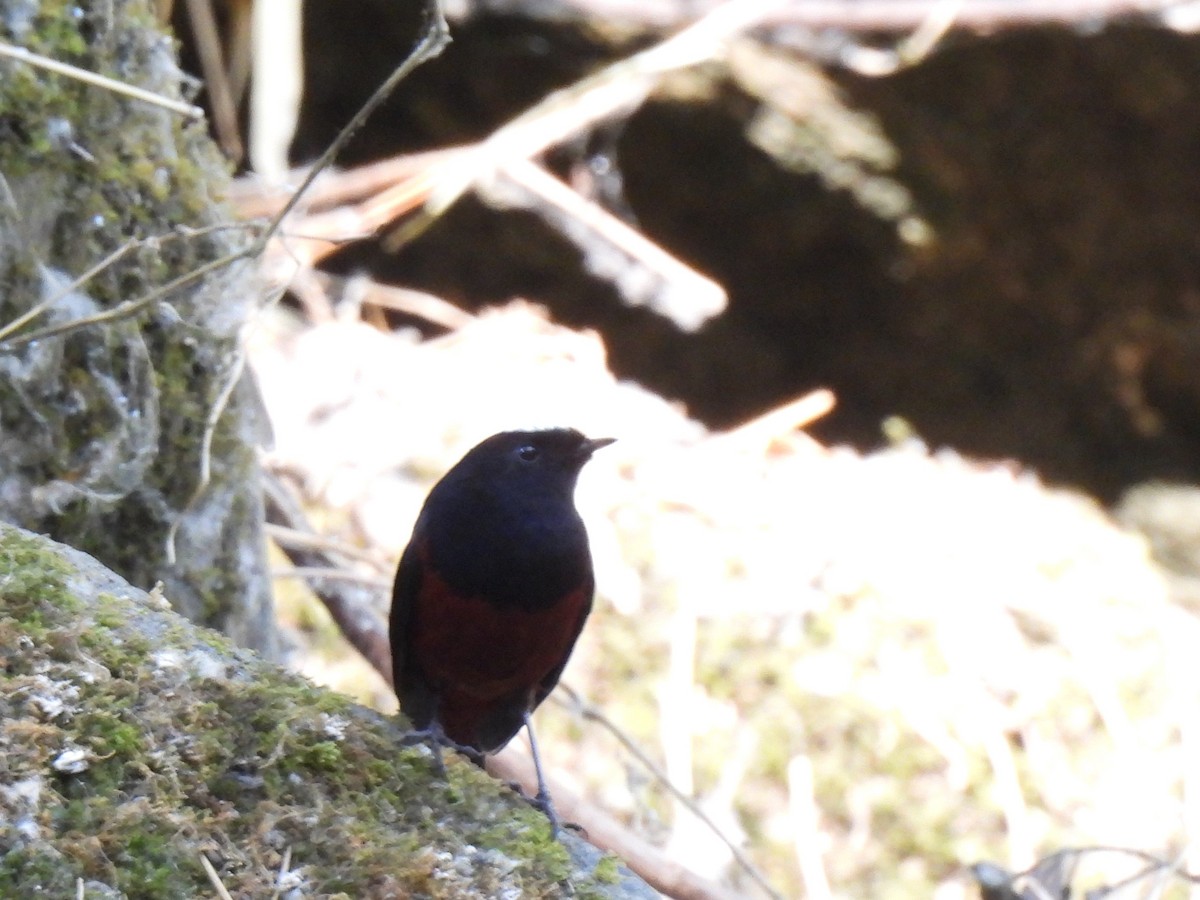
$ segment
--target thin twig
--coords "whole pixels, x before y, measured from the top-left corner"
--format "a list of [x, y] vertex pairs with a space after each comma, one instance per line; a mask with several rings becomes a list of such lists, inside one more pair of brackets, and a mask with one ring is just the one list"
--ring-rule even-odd
[[378, 567], [382, 564], [378, 553], [323, 535], [271, 523], [265, 523], [264, 528], [266, 535], [282, 546], [287, 546], [327, 551], [343, 556], [360, 560]]
[[222, 882], [215, 868], [204, 853], [204, 851], [198, 854], [202, 866], [207, 876], [209, 881], [221, 900], [234, 900], [229, 893]]
[[[227, 377], [207, 415], [200, 445], [200, 476], [189, 499], [173, 518], [166, 535], [166, 560], [169, 565], [174, 565], [176, 561], [175, 544], [178, 531], [187, 515], [194, 509], [207, 490], [211, 482], [211, 449], [217, 426], [237, 385], [242, 378], [246, 361], [247, 351], [244, 342], [238, 342], [235, 352], [234, 360]], [[280, 297], [284, 291], [282, 287], [277, 291]]]
[[821, 851], [820, 811], [815, 796], [815, 781], [812, 763], [808, 756], [798, 755], [789, 762], [786, 772], [788, 791], [788, 805], [795, 835], [795, 850], [807, 896], [813, 900], [831, 900], [833, 894], [825, 867]]
[[[1140, 849], [1110, 845], [1086, 845], [1078, 847], [1065, 848], [1047, 855], [1040, 860], [1038, 865], [1063, 856], [1105, 853], [1128, 855], [1143, 861], [1152, 866], [1174, 866], [1154, 854]], [[1182, 868], [1174, 868], [1175, 874], [1180, 878], [1190, 883], [1200, 885], [1200, 874], [1194, 874]], [[1037, 868], [1036, 864], [1033, 868], [1016, 876], [1018, 878], [1032, 873]]]
[[[339, 206], [372, 196], [404, 179], [410, 178], [446, 155], [461, 151], [461, 146], [416, 153], [404, 154], [342, 170], [327, 169], [309, 189], [304, 198], [306, 210], [317, 211]], [[249, 218], [272, 216], [282, 209], [294, 191], [283, 186], [265, 185], [257, 176], [245, 175], [234, 180], [227, 197], [240, 217]], [[310, 169], [305, 167], [290, 171], [287, 180], [291, 183], [303, 179]]]
[[204, 115], [203, 108], [162, 96], [153, 92], [68, 64], [60, 62], [11, 44], [0, 42], [0, 57], [6, 57], [73, 78], [79, 81], [158, 106], [192, 119], [201, 119]]
[[292, 846], [289, 844], [285, 849], [280, 865], [276, 880], [276, 887], [273, 896], [274, 900], [278, 900], [281, 895], [284, 888], [284, 880], [289, 874], [292, 851]]
[[622, 111], [639, 105], [664, 75], [717, 57], [727, 42], [786, 5], [786, 0], [728, 0], [683, 30], [660, 43], [606, 67], [565, 88], [555, 91], [472, 147], [427, 170], [412, 183], [397, 185], [394, 195], [380, 196], [380, 204], [391, 202], [408, 209], [414, 193], [425, 196], [423, 212], [395, 230], [383, 244], [392, 251], [417, 236], [478, 181], [515, 159], [528, 159]]
[[[352, 213], [342, 209], [309, 218], [302, 228], [311, 235], [304, 249], [295, 251], [311, 265], [341, 246], [332, 235], [345, 235], [348, 220], [354, 230], [374, 233], [420, 206], [422, 211], [390, 232], [383, 245], [390, 252], [422, 232], [467, 190], [571, 137], [624, 110], [639, 105], [664, 74], [711, 59], [733, 37], [747, 29], [786, 0], [736, 0], [723, 5], [660, 44], [615, 63], [548, 96], [477, 144], [441, 150], [418, 159], [394, 161], [388, 165], [406, 173], [414, 163], [424, 163], [413, 173], [365, 201]], [[719, 309], [724, 304], [723, 291], [710, 285], [699, 290], [697, 309]], [[276, 216], [271, 230], [277, 230], [279, 220], [295, 207], [295, 197]], [[307, 176], [301, 190], [311, 182], [322, 161]]]
[[[141, 238], [128, 241], [59, 290], [55, 295], [37, 304], [15, 319], [0, 328], [0, 348], [13, 347], [50, 336], [60, 332], [93, 323], [103, 317], [106, 322], [134, 314], [137, 310], [126, 310], [122, 315], [109, 317], [108, 313], [124, 309], [123, 305], [92, 317], [87, 317], [40, 330], [14, 339], [12, 334], [52, 307], [67, 295], [80, 289], [102, 272], [114, 265], [132, 250], [147, 246], [157, 246], [176, 240], [189, 239], [225, 230], [245, 230], [257, 227], [248, 223], [218, 223], [201, 228], [191, 228], [176, 226], [171, 232]], [[209, 270], [205, 269], [201, 274], [207, 274]], [[176, 289], [168, 285], [166, 290]]]
[[383, 591], [391, 588], [392, 580], [370, 575], [339, 567], [331, 566], [295, 566], [291, 568], [271, 570], [271, 578], [294, 578], [307, 580], [336, 581], [358, 584]]
[[[299, 202], [304, 193], [325, 167], [329, 165], [357, 130], [403, 79], [417, 66], [439, 54], [450, 39], [440, 0], [430, 0], [427, 27], [414, 50], [356, 113], [321, 156], [288, 202], [270, 221], [260, 235], [246, 247], [213, 260], [154, 289], [134, 300], [124, 302], [109, 310], [0, 341], [0, 348], [10, 348], [72, 332], [85, 327], [117, 321], [136, 315], [162, 298], [240, 260], [259, 254], [279, 229], [283, 220]], [[4, 49], [19, 50], [0, 43], [0, 54]]]
[[[961, 28], [991, 31], [1006, 27], [1105, 21], [1122, 17], [1142, 17], [1150, 19], [1190, 5], [1190, 0], [1051, 0], [1020, 2], [1009, 0], [971, 0], [963, 4], [963, 14], [956, 23]], [[868, 33], [908, 31], [927, 18], [941, 0], [795, 0], [763, 23], [775, 29], [796, 26], [813, 29], [833, 29], [849, 32]], [[559, 4], [593, 18], [619, 19], [623, 24], [658, 29], [676, 28], [695, 18], [696, 13], [709, 5], [702, 2], [680, 3], [647, 3], [634, 0], [558, 0]]]
[[[588, 702], [574, 689], [560, 681], [556, 692], [550, 697], [586, 719], [598, 723], [617, 739], [621, 744], [651, 775], [673, 797], [709, 828], [713, 833], [730, 851], [740, 868], [774, 900], [783, 900], [782, 896], [742, 850], [724, 834], [695, 800], [678, 789], [654, 760], [600, 710]], [[566, 694], [570, 702], [558, 699], [558, 693]]]
[[4, 343], [7, 337], [52, 307], [65, 297], [75, 291], [102, 271], [114, 264], [127, 254], [133, 248], [141, 245], [143, 241], [129, 240], [50, 297], [31, 307], [18, 317], [0, 327], [0, 346]]
[[662, 750], [664, 773], [672, 787], [676, 802], [691, 808], [682, 798], [690, 798], [694, 791], [693, 733], [690, 727], [692, 712], [695, 708], [697, 642], [699, 633], [698, 618], [693, 604], [682, 602], [677, 604], [672, 614], [669, 635], [667, 670], [662, 680], [658, 702], [659, 714], [658, 728]]
[[330, 165], [353, 136], [369, 117], [387, 98], [401, 81], [420, 65], [438, 56], [450, 41], [449, 29], [445, 19], [442, 0], [430, 0], [427, 8], [428, 20], [426, 29], [412, 52], [375, 91], [342, 129], [313, 165], [290, 199], [271, 220], [263, 236], [264, 243], [278, 231], [282, 222], [292, 211], [321, 172]]
[[711, 434], [704, 440], [713, 445], [736, 445], [764, 452], [773, 442], [793, 435], [831, 412], [836, 404], [836, 397], [830, 389], [819, 388], [778, 406], [762, 414], [724, 431]]
[[[563, 820], [580, 825], [587, 840], [595, 846], [613, 853], [650, 886], [664, 896], [678, 900], [747, 900], [745, 892], [725, 886], [697, 873], [671, 857], [660, 847], [653, 845], [600, 807], [586, 800], [559, 782], [550, 772], [546, 776], [547, 787]], [[495, 777], [519, 785], [531, 795], [536, 789], [536, 774], [528, 751], [516, 741], [497, 754], [486, 759], [486, 771]]]
[[135, 300], [123, 302], [117, 306], [93, 315], [46, 327], [0, 341], [0, 348], [11, 348], [52, 337], [63, 335], [92, 325], [109, 323], [122, 320], [136, 315], [157, 301], [179, 289], [186, 287], [221, 269], [258, 252], [261, 247], [258, 241], [255, 244], [215, 259], [175, 278], [166, 284], [153, 289]]
[[[280, 231], [282, 223], [298, 205], [314, 182], [334, 160], [348, 142], [369, 117], [387, 98], [401, 81], [419, 65], [439, 55], [450, 40], [443, 9], [443, 0], [429, 0], [427, 27], [412, 52], [375, 91], [342, 129], [309, 170], [300, 185], [269, 221], [258, 249], [262, 249]], [[337, 240], [321, 238], [317, 241], [325, 248], [321, 254], [307, 253], [303, 264], [297, 251], [288, 251], [299, 265], [314, 263], [330, 246], [337, 247]]]
[[240, 161], [244, 154], [244, 147], [238, 126], [236, 105], [227, 76], [219, 28], [211, 0], [186, 0], [187, 11], [210, 103], [214, 123], [220, 145], [227, 156], [236, 161]]
[[[376, 610], [376, 601], [381, 591], [387, 591], [388, 584], [374, 584], [368, 588], [358, 584], [338, 584], [336, 577], [325, 576], [311, 588], [324, 605], [346, 640], [390, 683], [391, 675], [391, 653], [386, 624]], [[266, 472], [263, 478], [264, 504], [268, 522], [285, 527], [293, 532], [314, 533], [303, 512], [280, 479]], [[323, 549], [299, 547], [293, 545], [280, 547], [295, 566], [345, 572], [336, 556]]]
[[[612, 281], [629, 305], [647, 305], [686, 331], [693, 331], [725, 310], [728, 301], [726, 291], [720, 284], [680, 260], [593, 201], [587, 199], [535, 162], [523, 158], [510, 160], [497, 171], [497, 179], [477, 185], [487, 200], [533, 209], [582, 250], [590, 270]], [[643, 270], [631, 278], [630, 271]], [[652, 285], [646, 288], [648, 277]]]
[[[1051, 2], [1027, 2], [1015, 3], [1010, 0], [972, 0], [964, 4], [956, 20], [961, 27], [993, 29], [997, 27], [1110, 20], [1122, 16], [1153, 16], [1180, 4], [1178, 0], [1055, 0]], [[907, 31], [928, 20], [945, 0], [806, 0], [798, 3], [791, 3], [763, 21], [765, 26], [800, 25], [812, 28], [835, 28], [859, 32], [882, 31]]]
[[952, 28], [960, 15], [966, 0], [938, 0], [929, 11], [927, 17], [918, 24], [909, 35], [889, 49], [866, 47], [854, 41], [847, 42], [838, 55], [838, 62], [855, 73], [870, 77], [885, 77], [917, 64], [928, 58]]
[[330, 292], [341, 283], [344, 294], [356, 298], [358, 304], [368, 304], [418, 317], [449, 330], [456, 330], [476, 320], [476, 316], [435, 295], [413, 289], [384, 284], [362, 276], [340, 279], [318, 270], [309, 270], [315, 283]]

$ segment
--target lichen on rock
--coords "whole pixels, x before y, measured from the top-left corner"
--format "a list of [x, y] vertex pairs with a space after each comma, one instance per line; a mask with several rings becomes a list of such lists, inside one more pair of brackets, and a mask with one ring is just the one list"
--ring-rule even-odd
[[[245, 226], [233, 226], [219, 202], [228, 171], [202, 125], [172, 111], [18, 61], [0, 60], [0, 517], [87, 550], [143, 588], [162, 580], [179, 611], [269, 655], [276, 647], [262, 538], [255, 444], [262, 430], [248, 381], [239, 373], [238, 331], [256, 291], [250, 267], [236, 258], [252, 239]], [[0, 0], [0, 40], [173, 99], [181, 98], [187, 80], [176, 64], [172, 41], [158, 29], [146, 0], [81, 5], [53, 0], [36, 5]], [[127, 316], [36, 339], [37, 332], [115, 311], [184, 275], [221, 259], [229, 262]], [[202, 487], [202, 451], [207, 435], [211, 450], [208, 483]], [[219, 401], [236, 384], [228, 404]]]

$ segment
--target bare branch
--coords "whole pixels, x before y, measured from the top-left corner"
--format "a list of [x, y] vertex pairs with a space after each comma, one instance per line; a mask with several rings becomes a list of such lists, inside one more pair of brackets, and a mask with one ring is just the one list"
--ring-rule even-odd
[[[1068, 25], [1130, 17], [1153, 18], [1162, 16], [1175, 8], [1187, 6], [1190, 0], [1031, 0], [1027, 3], [1008, 0], [966, 0], [955, 20], [956, 27], [979, 31], [1044, 24]], [[944, 0], [791, 0], [784, 7], [763, 21], [767, 27], [794, 26], [816, 29], [836, 29], [849, 32], [909, 32], [928, 19]], [[679, 28], [717, 6], [717, 0], [683, 3], [676, 0], [559, 0], [564, 15], [585, 16], [655, 29]]]
[[[378, 588], [357, 583], [338, 582], [324, 573], [319, 581], [312, 585], [313, 591], [325, 606], [347, 640], [391, 684], [391, 656], [386, 625], [377, 611]], [[287, 529], [291, 532], [312, 535], [314, 539], [304, 546], [297, 542], [281, 543], [281, 549], [295, 565], [305, 568], [348, 571], [346, 565], [332, 550], [319, 546], [305, 516], [284, 485], [274, 476], [264, 473], [263, 482], [267, 522]]]

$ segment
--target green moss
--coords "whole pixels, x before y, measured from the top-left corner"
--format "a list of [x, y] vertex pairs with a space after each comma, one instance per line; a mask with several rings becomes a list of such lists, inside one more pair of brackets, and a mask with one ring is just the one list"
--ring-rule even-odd
[[[95, 618], [95, 622], [99, 625], [110, 630], [119, 628], [122, 623], [120, 615], [116, 609], [103, 607], [98, 609]], [[106, 595], [101, 595], [102, 600]]]
[[84, 834], [95, 831], [104, 820], [111, 810], [111, 805], [107, 798], [87, 797], [69, 797], [80, 782], [72, 778], [62, 779], [59, 786], [66, 801], [57, 805], [50, 819], [52, 827], [61, 835], [68, 835], [72, 833]]
[[0, 896], [11, 897], [37, 896], [50, 897], [72, 897], [76, 895], [76, 881], [79, 873], [67, 863], [62, 854], [44, 845], [22, 846], [18, 845], [0, 857]]
[[44, 618], [40, 610], [35, 610], [26, 614], [21, 624], [24, 634], [29, 638], [37, 643], [45, 643], [50, 632], [45, 623]]
[[619, 882], [621, 861], [617, 857], [610, 855], [604, 855], [597, 863], [593, 870], [593, 875], [598, 881], [608, 884], [615, 884]]
[[197, 635], [200, 642], [217, 651], [224, 654], [231, 654], [234, 650], [234, 645], [229, 639], [220, 633], [208, 628], [199, 631]]
[[[94, 655], [95, 659], [107, 668], [112, 675], [120, 676], [143, 665], [153, 648], [149, 640], [142, 635], [135, 632], [125, 634], [118, 639], [113, 636], [114, 627], [106, 624], [101, 628], [91, 628], [79, 636], [79, 642]], [[105, 617], [107, 623], [120, 616], [115, 610], [109, 608]]]
[[112, 755], [131, 756], [143, 749], [143, 742], [139, 729], [135, 726], [124, 722], [104, 710], [94, 714], [83, 728], [85, 733], [92, 738], [94, 750], [100, 755]]
[[340, 747], [332, 741], [322, 741], [310, 746], [305, 753], [305, 761], [308, 766], [319, 771], [336, 772], [343, 761]]
[[113, 845], [110, 856], [117, 870], [116, 885], [132, 898], [143, 898], [147, 900], [190, 900], [203, 884], [203, 874], [198, 864], [181, 857], [172, 840], [167, 823], [153, 822], [153, 830], [140, 827], [129, 834], [127, 840], [119, 843], [115, 840], [108, 842]]
[[[437, 776], [426, 748], [400, 746], [396, 723], [261, 662], [149, 603], [132, 599], [136, 591], [97, 592], [88, 599], [62, 596], [80, 579], [70, 565], [49, 563], [25, 572], [21, 594], [36, 596], [22, 618], [38, 622], [44, 639], [27, 648], [28, 659], [7, 669], [14, 690], [0, 692], [0, 722], [21, 740], [3, 745], [7, 777], [41, 779], [36, 821], [44, 837], [35, 849], [0, 858], [0, 896], [22, 895], [41, 878], [54, 888], [46, 896], [72, 896], [77, 876], [112, 884], [131, 898], [194, 897], [211, 892], [197, 855], [214, 847], [238, 849], [212, 861], [234, 896], [268, 896], [287, 846], [317, 895], [492, 896], [517, 891], [528, 898], [560, 896], [567, 887], [581, 897], [595, 896], [616, 870], [610, 863], [598, 876], [580, 877], [541, 813], [461, 757], [447, 752], [448, 783]], [[32, 565], [56, 557], [45, 543], [0, 524], [0, 559]], [[88, 767], [78, 774], [52, 773], [50, 762], [67, 745], [88, 750]], [[31, 694], [48, 692], [47, 679], [73, 711], [48, 723]], [[0, 603], [0, 646], [18, 646], [24, 626]], [[19, 816], [0, 794], [0, 822]], [[198, 657], [222, 663], [215, 669], [190, 670]], [[109, 671], [106, 677], [93, 677], [97, 661]], [[67, 605], [77, 610], [71, 617], [57, 615]]]
[[46, 627], [44, 617], [56, 610], [69, 613], [78, 611], [79, 605], [66, 589], [66, 577], [72, 569], [56, 554], [47, 550], [45, 544], [33, 538], [14, 533], [0, 545], [0, 600], [7, 615], [27, 620], [29, 628], [44, 633]]
[[563, 844], [552, 835], [549, 822], [542, 812], [533, 808], [525, 800], [518, 800], [521, 806], [511, 822], [502, 822], [480, 833], [481, 845], [502, 848], [519, 856], [532, 856], [541, 860], [546, 869], [547, 878], [556, 883], [564, 883], [571, 878], [573, 868], [569, 854]]

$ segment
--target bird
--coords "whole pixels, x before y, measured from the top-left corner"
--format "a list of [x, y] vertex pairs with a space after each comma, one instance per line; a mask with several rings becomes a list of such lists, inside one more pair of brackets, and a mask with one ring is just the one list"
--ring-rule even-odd
[[477, 764], [506, 745], [524, 726], [528, 732], [539, 792], [532, 802], [550, 819], [552, 833], [557, 833], [558, 821], [547, 791], [530, 716], [555, 687], [591, 610], [594, 591], [594, 575], [586, 528], [573, 502], [579, 472], [597, 450], [614, 442], [614, 438], [589, 439], [572, 427], [541, 430], [500, 432], [479, 443], [442, 477], [426, 498], [396, 572], [389, 623], [394, 686], [402, 711], [412, 723], [412, 740], [432, 740], [437, 765], [443, 776], [442, 745], [463, 752]]

